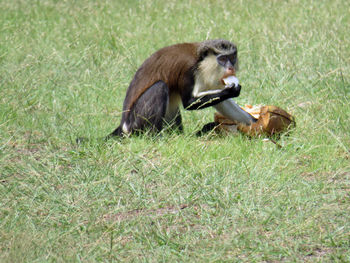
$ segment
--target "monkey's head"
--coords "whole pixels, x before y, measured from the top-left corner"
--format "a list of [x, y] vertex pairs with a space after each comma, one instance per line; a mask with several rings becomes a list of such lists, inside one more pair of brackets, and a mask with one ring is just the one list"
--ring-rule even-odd
[[216, 89], [226, 84], [222, 80], [230, 76], [235, 76], [238, 69], [238, 65], [237, 48], [234, 44], [229, 41], [220, 39], [215, 40], [208, 40], [200, 43], [198, 50], [197, 49], [199, 60], [198, 69], [197, 73], [203, 83], [207, 88], [212, 89]]

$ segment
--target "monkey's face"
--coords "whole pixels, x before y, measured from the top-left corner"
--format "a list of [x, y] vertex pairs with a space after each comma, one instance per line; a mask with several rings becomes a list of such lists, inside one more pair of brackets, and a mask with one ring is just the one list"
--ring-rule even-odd
[[203, 59], [199, 65], [198, 70], [198, 76], [197, 80], [201, 82], [205, 90], [220, 89], [224, 88], [226, 83], [225, 83], [224, 79], [230, 76], [235, 76], [237, 67], [237, 52], [235, 51], [231, 53], [218, 54], [213, 52], [214, 53], [209, 54]]
[[222, 80], [227, 77], [230, 76], [235, 76], [236, 72], [237, 56], [237, 51], [234, 51], [234, 52], [227, 54], [223, 54], [217, 55], [216, 60], [217, 58], [217, 64], [218, 62], [219, 66], [223, 67], [225, 71], [223, 76], [222, 79]]
[[[228, 86], [232, 86], [226, 84], [224, 80], [231, 76], [235, 76], [238, 66], [237, 49], [235, 45], [227, 40], [218, 39], [216, 40], [208, 40], [200, 43], [198, 50], [198, 56], [200, 59], [195, 74], [195, 81], [194, 94], [198, 94], [201, 92], [211, 90], [219, 90], [223, 89]], [[238, 81], [237, 79], [235, 87], [239, 88]]]

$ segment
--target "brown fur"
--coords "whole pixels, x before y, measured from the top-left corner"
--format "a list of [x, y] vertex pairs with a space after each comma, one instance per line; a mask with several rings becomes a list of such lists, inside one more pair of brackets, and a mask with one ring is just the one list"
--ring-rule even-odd
[[156, 52], [147, 59], [137, 71], [133, 79], [127, 92], [124, 104], [124, 111], [129, 111], [138, 99], [151, 85], [160, 80], [164, 81], [168, 85], [170, 96], [177, 91], [183, 91], [186, 85], [187, 79], [186, 74], [191, 68], [195, 66], [199, 58], [199, 54], [197, 52], [199, 44], [197, 43], [184, 43], [162, 48]]

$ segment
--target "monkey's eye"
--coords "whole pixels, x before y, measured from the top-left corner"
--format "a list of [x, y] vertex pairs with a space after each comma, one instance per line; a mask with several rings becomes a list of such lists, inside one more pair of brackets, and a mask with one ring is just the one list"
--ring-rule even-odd
[[217, 61], [219, 65], [220, 63], [220, 65], [225, 67], [228, 59], [226, 55], [219, 55], [218, 57], [217, 55]]
[[232, 65], [235, 65], [237, 60], [237, 56], [236, 53], [232, 53], [232, 54], [227, 55], [227, 59], [231, 62]]

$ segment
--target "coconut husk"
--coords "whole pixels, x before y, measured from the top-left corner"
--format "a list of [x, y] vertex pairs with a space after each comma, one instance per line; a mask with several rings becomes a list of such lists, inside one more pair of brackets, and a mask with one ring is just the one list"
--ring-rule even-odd
[[228, 119], [216, 111], [214, 118], [215, 123], [219, 124], [216, 130], [223, 131], [229, 133], [236, 132], [238, 131], [252, 137], [257, 136], [263, 136], [261, 135], [270, 136], [288, 131], [287, 130], [295, 125], [295, 118], [290, 114], [284, 110], [276, 106], [271, 105], [267, 106], [253, 106], [247, 105], [241, 109], [246, 111], [257, 119], [255, 123], [248, 125], [242, 124]]

